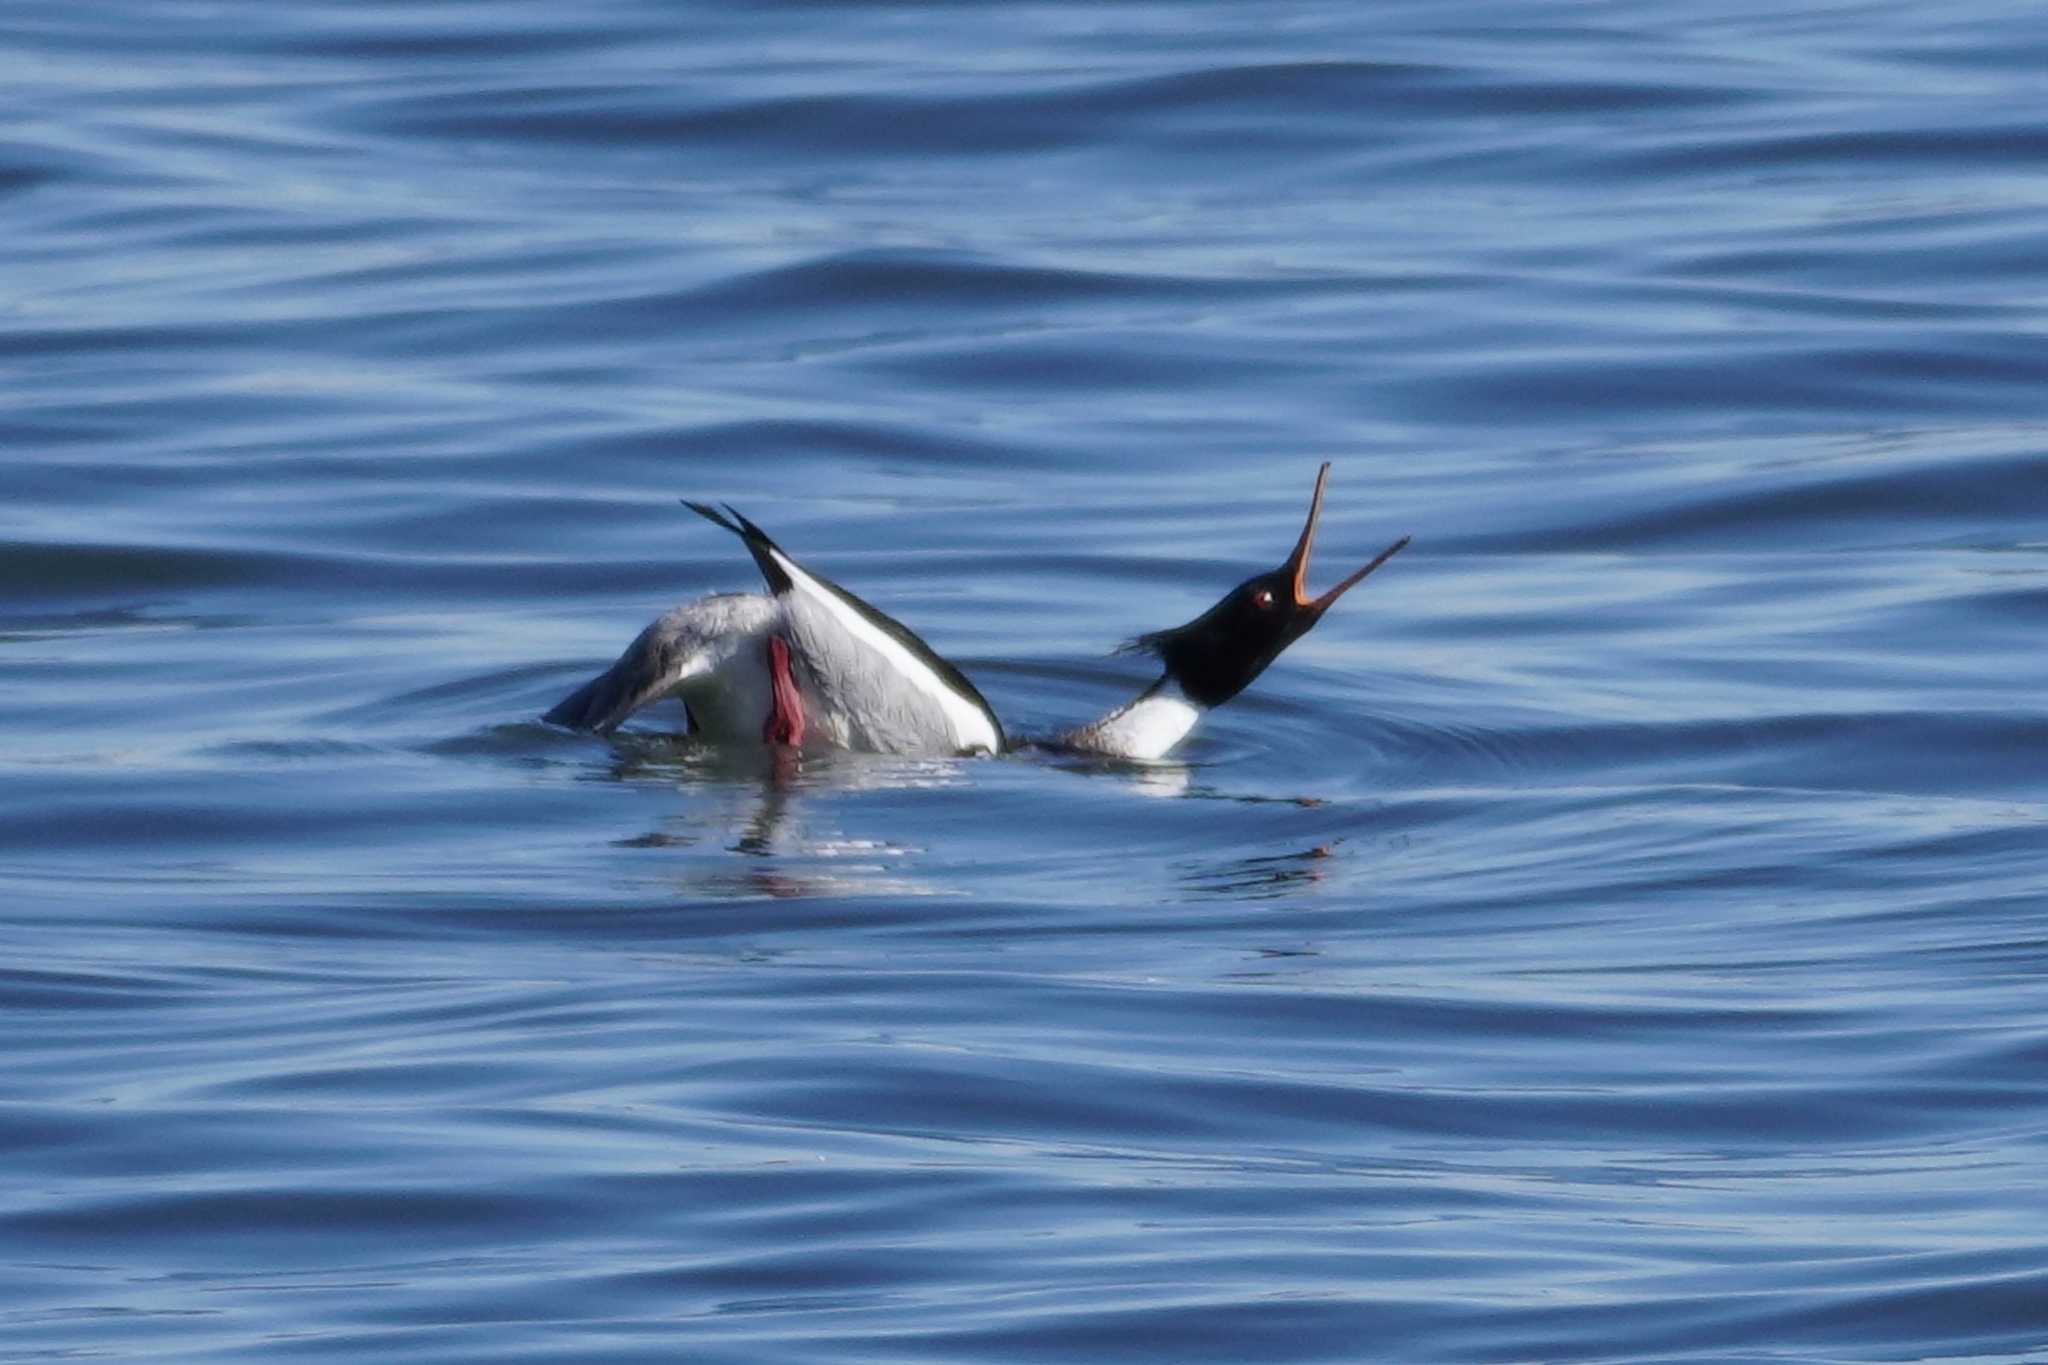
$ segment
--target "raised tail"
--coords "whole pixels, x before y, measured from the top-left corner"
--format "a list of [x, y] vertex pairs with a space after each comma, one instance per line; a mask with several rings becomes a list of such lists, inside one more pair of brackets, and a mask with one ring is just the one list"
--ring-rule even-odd
[[722, 511], [702, 503], [682, 498], [683, 504], [709, 521], [741, 538], [760, 570], [771, 592], [781, 596], [792, 588], [792, 578], [777, 559], [787, 560], [788, 556], [764, 531], [727, 503]]

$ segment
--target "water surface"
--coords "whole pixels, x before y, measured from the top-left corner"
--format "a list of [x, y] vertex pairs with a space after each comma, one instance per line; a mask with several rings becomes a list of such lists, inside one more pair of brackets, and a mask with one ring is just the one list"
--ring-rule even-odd
[[[1020, 5], [26, 4], [0, 17], [10, 118], [0, 130], [0, 1011], [0, 1360], [1435, 1361], [2048, 1361], [2048, 901], [2044, 901], [2048, 488], [2040, 72], [2048, 31], [2026, 7], [1597, 3]], [[1027, 735], [1092, 716], [1150, 680], [1115, 642], [1184, 619], [1290, 547], [1320, 460], [1335, 461], [1318, 584], [1409, 532], [1417, 540], [1165, 765], [707, 753], [659, 709], [608, 742], [549, 730], [534, 718], [670, 602], [751, 583], [745, 556], [676, 499], [732, 500], [812, 564], [916, 626]]]

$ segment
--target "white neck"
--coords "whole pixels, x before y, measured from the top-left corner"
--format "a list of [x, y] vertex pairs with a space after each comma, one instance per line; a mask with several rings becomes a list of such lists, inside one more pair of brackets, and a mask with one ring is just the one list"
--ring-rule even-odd
[[1188, 734], [1205, 713], [1205, 709], [1186, 697], [1176, 682], [1165, 677], [1131, 701], [1088, 724], [1060, 736], [1057, 742], [1063, 747], [1134, 759], [1155, 759], [1164, 756]]

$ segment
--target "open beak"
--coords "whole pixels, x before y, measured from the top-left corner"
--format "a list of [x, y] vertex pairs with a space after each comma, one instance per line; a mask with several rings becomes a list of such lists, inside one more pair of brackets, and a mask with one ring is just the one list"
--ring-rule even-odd
[[1291, 571], [1295, 605], [1311, 613], [1311, 619], [1323, 613], [1342, 595], [1410, 543], [1410, 537], [1405, 536], [1393, 543], [1368, 563], [1351, 574], [1319, 597], [1309, 598], [1306, 587], [1308, 563], [1319, 519], [1326, 484], [1331, 465], [1326, 461], [1320, 468], [1306, 522], [1296, 546], [1282, 567]]

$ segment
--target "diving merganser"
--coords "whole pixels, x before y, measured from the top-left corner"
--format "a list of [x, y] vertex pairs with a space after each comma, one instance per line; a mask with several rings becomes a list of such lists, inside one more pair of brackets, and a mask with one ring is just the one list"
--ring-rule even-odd
[[[543, 719], [570, 728], [609, 733], [640, 708], [674, 694], [686, 705], [692, 733], [715, 741], [798, 744], [814, 739], [848, 749], [906, 755], [1002, 753], [1007, 743], [1001, 724], [972, 682], [901, 623], [792, 559], [764, 531], [729, 506], [723, 511], [685, 500], [690, 509], [741, 538], [766, 580], [770, 594], [718, 594], [675, 608], [648, 626], [611, 667], [564, 698]], [[1181, 741], [1205, 713], [1241, 692], [1289, 645], [1308, 632], [1338, 598], [1409, 543], [1405, 536], [1318, 598], [1306, 595], [1306, 574], [1330, 465], [1320, 468], [1306, 522], [1293, 551], [1278, 568], [1246, 580], [1186, 625], [1140, 636], [1124, 648], [1157, 656], [1164, 674], [1135, 698], [1092, 722], [1039, 743], [1052, 748], [1136, 759], [1160, 758]]]

